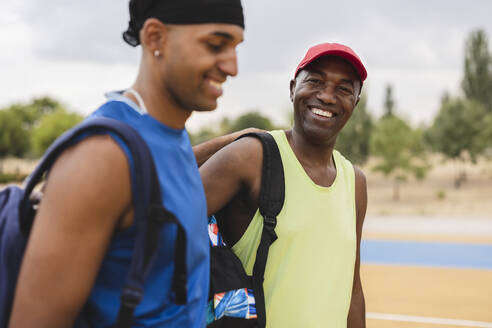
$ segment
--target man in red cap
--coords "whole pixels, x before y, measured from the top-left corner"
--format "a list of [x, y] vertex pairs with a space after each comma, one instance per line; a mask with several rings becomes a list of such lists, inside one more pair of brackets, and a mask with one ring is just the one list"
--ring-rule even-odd
[[[368, 77], [364, 66], [353, 50], [341, 44], [323, 43], [310, 48], [298, 66], [290, 83], [290, 96], [294, 111], [294, 125], [288, 131], [271, 131], [280, 151], [285, 177], [285, 201], [275, 229], [278, 238], [270, 247], [264, 277], [264, 287], [267, 327], [365, 327], [365, 304], [360, 278], [360, 240], [367, 202], [366, 180], [364, 174], [334, 149], [337, 136], [350, 118], [358, 102], [363, 82]], [[226, 208], [225, 215], [220, 222], [224, 239], [241, 261], [247, 273], [251, 275], [264, 221], [258, 210], [263, 155], [261, 143], [256, 138], [244, 138], [232, 143], [232, 138], [222, 137], [194, 148], [199, 163], [214, 153], [200, 168], [207, 198], [208, 213], [212, 214]]]

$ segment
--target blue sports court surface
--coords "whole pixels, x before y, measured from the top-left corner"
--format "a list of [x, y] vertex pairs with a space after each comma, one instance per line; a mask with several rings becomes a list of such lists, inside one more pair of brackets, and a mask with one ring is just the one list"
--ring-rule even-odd
[[368, 217], [365, 223], [361, 248], [361, 277], [365, 294], [368, 328], [381, 328], [392, 327], [399, 328], [492, 327], [492, 218], [478, 218]]

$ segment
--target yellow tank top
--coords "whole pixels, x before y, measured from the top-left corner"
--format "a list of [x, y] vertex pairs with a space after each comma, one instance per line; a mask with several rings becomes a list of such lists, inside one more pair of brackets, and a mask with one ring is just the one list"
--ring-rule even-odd
[[[352, 164], [336, 151], [332, 152], [337, 172], [335, 180], [330, 187], [323, 187], [315, 184], [307, 174], [293, 152], [283, 131], [271, 131], [279, 147], [285, 174], [285, 200], [283, 208], [277, 218], [276, 232], [279, 238], [270, 246], [265, 273], [264, 287], [268, 328], [328, 327], [333, 328], [346, 327], [348, 311], [350, 305], [356, 253], [355, 179]], [[258, 210], [241, 239], [231, 248], [240, 259], [247, 272], [251, 276], [263, 226], [263, 219]]]

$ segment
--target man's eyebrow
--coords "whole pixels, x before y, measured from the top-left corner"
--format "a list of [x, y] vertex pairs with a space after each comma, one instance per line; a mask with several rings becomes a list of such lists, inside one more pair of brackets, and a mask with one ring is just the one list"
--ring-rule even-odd
[[341, 79], [341, 83], [348, 83], [352, 85], [352, 87], [355, 87], [355, 81], [351, 79]]
[[228, 39], [234, 39], [234, 37], [230, 34], [226, 32], [219, 31], [215, 31], [215, 32], [210, 33], [215, 36], [222, 37]]
[[[231, 41], [235, 40], [235, 37], [231, 34], [226, 32], [220, 31], [215, 31], [209, 34], [211, 34], [211, 35], [227, 39], [227, 40]], [[239, 42], [243, 42], [244, 39], [242, 37], [239, 41]]]
[[306, 72], [312, 73], [323, 76], [325, 76], [325, 73], [316, 69], [312, 68], [309, 68], [305, 70], [308, 71]]

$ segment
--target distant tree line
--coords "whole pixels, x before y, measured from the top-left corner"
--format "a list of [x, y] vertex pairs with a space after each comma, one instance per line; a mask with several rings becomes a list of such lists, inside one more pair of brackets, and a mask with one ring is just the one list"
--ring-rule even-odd
[[[471, 33], [467, 39], [465, 45], [464, 71], [461, 85], [462, 93], [457, 95], [451, 95], [445, 92], [441, 100], [441, 107], [426, 135], [427, 140], [433, 150], [443, 154], [446, 158], [455, 162], [457, 166], [468, 159], [475, 163], [479, 156], [489, 155], [492, 147], [492, 57], [488, 44], [488, 38], [484, 30], [478, 30]], [[459, 187], [466, 179], [466, 174], [463, 169], [458, 171], [455, 180], [455, 186]]]
[[6, 157], [30, 157], [35, 158], [40, 157], [51, 143], [66, 130], [78, 123], [84, 118], [81, 115], [70, 112], [58, 101], [49, 97], [36, 98], [27, 103], [19, 103], [13, 104], [5, 108], [0, 109], [0, 173], [2, 173], [2, 159]]
[[218, 136], [242, 130], [251, 127], [255, 127], [259, 129], [268, 130], [279, 129], [284, 127], [276, 125], [267, 117], [263, 115], [257, 110], [253, 110], [242, 115], [235, 119], [225, 118], [222, 119], [219, 124], [216, 124], [213, 128], [209, 127], [204, 127], [195, 133], [190, 133], [190, 138], [193, 145], [195, 145], [211, 139]]
[[365, 101], [361, 101], [349, 122], [338, 139], [337, 146], [343, 152], [355, 163], [364, 164], [370, 155], [376, 162], [372, 169], [378, 171], [394, 181], [394, 200], [399, 198], [398, 185], [410, 177], [423, 178], [430, 167], [426, 157], [429, 152], [439, 152], [446, 160], [455, 162], [457, 167], [454, 184], [457, 189], [466, 179], [463, 163], [468, 160], [475, 163], [479, 156], [491, 157], [492, 141], [492, 55], [489, 49], [487, 36], [483, 29], [471, 32], [465, 43], [464, 69], [460, 94], [450, 95], [447, 91], [443, 94], [439, 111], [429, 126], [423, 126], [415, 129], [402, 117], [398, 115], [393, 97], [392, 85], [387, 85], [384, 103], [384, 114], [377, 120], [371, 117], [365, 108]]
[[[367, 95], [363, 93], [361, 99], [352, 116], [337, 139], [336, 148], [354, 163], [362, 166], [371, 158], [371, 169], [382, 174], [394, 183], [394, 200], [399, 199], [399, 185], [412, 177], [422, 180], [430, 168], [428, 157], [428, 153], [441, 153], [446, 160], [455, 162], [457, 167], [463, 167], [462, 163], [469, 160], [474, 163], [479, 157], [492, 156], [492, 57], [488, 44], [488, 38], [484, 30], [476, 30], [468, 36], [465, 43], [464, 69], [460, 94], [452, 95], [448, 92], [443, 93], [439, 110], [431, 123], [427, 126], [412, 127], [408, 120], [399, 114], [391, 83], [387, 85], [383, 105], [383, 114], [377, 118], [372, 115], [367, 107]], [[0, 109], [0, 159], [8, 156], [25, 157], [39, 157], [53, 141], [63, 132], [82, 120], [82, 116], [69, 112], [60, 102], [48, 97], [34, 99], [28, 103], [12, 105], [6, 108]], [[234, 119], [224, 118], [212, 127], [207, 126], [194, 133], [189, 133], [192, 143], [197, 144], [217, 136], [252, 127], [268, 130], [290, 128], [277, 125], [257, 110], [252, 110]], [[457, 188], [466, 180], [466, 174], [463, 169], [458, 168], [454, 183]]]

